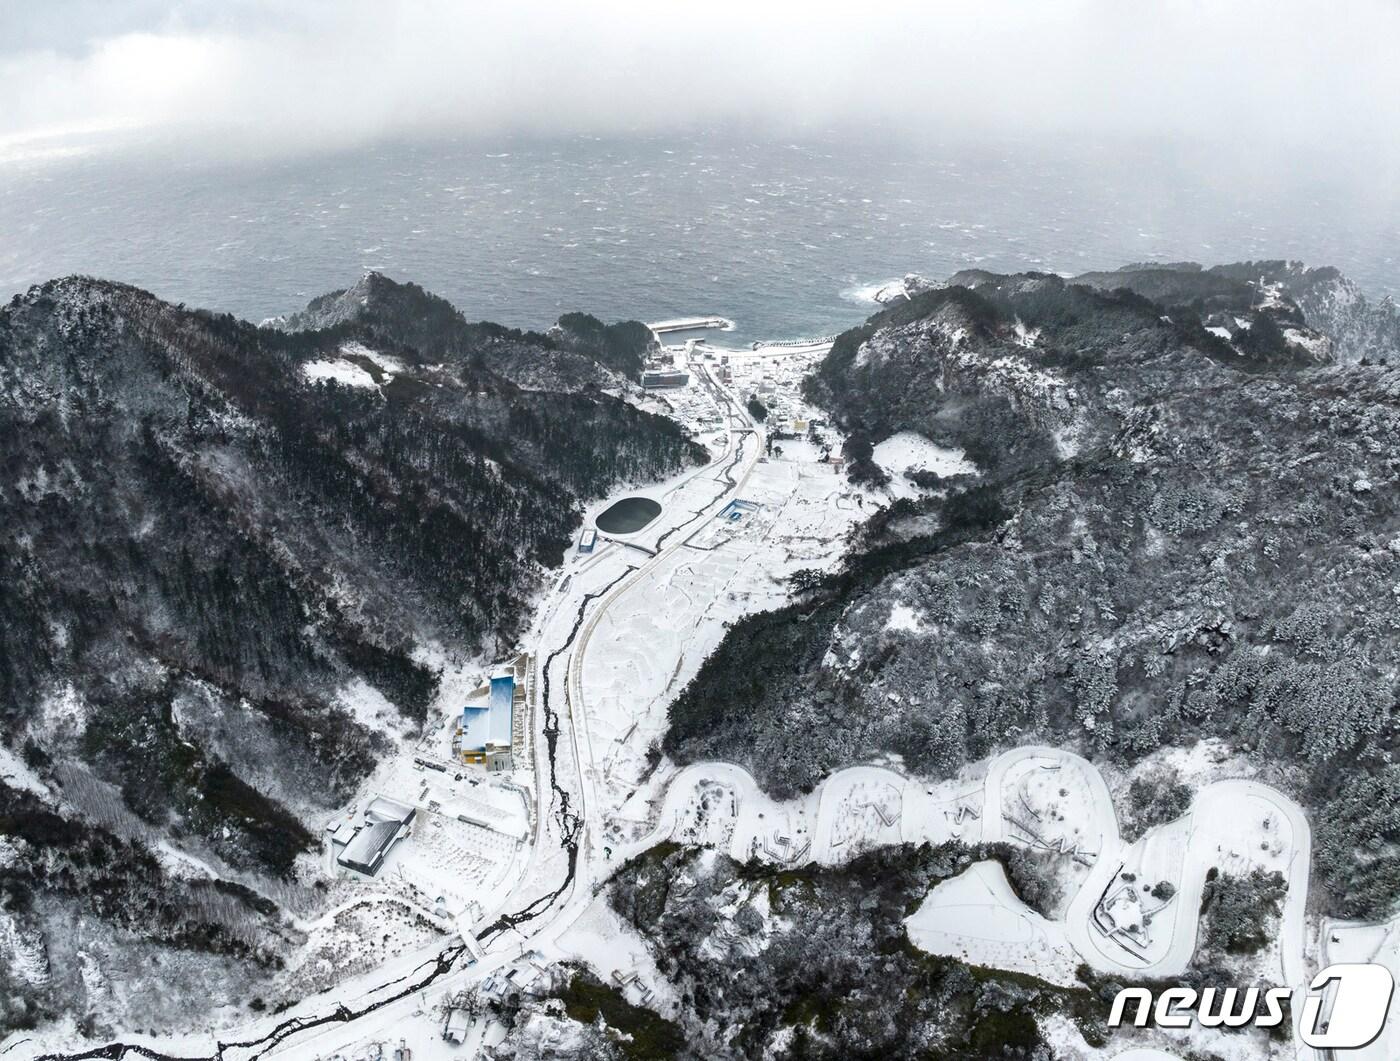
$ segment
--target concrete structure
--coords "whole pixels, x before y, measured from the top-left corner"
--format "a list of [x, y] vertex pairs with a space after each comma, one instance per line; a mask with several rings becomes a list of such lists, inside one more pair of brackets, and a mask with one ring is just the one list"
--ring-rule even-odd
[[695, 316], [693, 317], [670, 319], [649, 324], [648, 327], [657, 335], [680, 331], [703, 330], [730, 330], [734, 326], [732, 321], [721, 316]]
[[579, 554], [587, 554], [592, 553], [596, 545], [597, 535], [596, 529], [592, 528], [584, 528], [580, 533], [578, 541], [577, 550]]
[[690, 374], [683, 370], [667, 369], [643, 371], [642, 384], [644, 389], [652, 390], [661, 389], [676, 389], [688, 386], [690, 379]]

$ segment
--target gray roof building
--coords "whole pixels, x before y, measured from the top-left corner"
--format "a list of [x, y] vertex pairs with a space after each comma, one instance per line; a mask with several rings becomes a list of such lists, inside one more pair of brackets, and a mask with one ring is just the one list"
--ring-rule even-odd
[[376, 875], [392, 846], [407, 830], [416, 813], [416, 808], [380, 795], [370, 802], [365, 811], [365, 825], [358, 830], [337, 859], [340, 865], [368, 876]]

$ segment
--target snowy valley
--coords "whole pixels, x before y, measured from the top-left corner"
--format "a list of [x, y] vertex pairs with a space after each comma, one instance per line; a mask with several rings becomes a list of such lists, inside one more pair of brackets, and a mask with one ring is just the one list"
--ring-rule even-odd
[[[8, 797], [0, 860], [33, 884], [0, 915], [11, 995], [50, 1000], [55, 976], [84, 984], [81, 1013], [60, 1003], [0, 1044], [8, 1058], [388, 1058], [1011, 1056], [1070, 1059], [1314, 1056], [1296, 1037], [1251, 1031], [1107, 1028], [1105, 1010], [1117, 986], [1215, 978], [1290, 988], [1295, 1023], [1316, 969], [1360, 953], [1400, 974], [1393, 901], [1395, 821], [1372, 810], [1391, 805], [1397, 563], [1397, 367], [1334, 363], [1330, 334], [1274, 283], [1184, 270], [1125, 282], [961, 273], [947, 286], [903, 285], [865, 326], [828, 340], [729, 347], [707, 327], [652, 326], [644, 343], [579, 320], [546, 336], [468, 324], [422, 291], [371, 277], [269, 330], [160, 313], [158, 350], [181, 366], [187, 387], [225, 386], [208, 433], [149, 442], [211, 495], [284, 473], [239, 438], [275, 404], [279, 431], [309, 399], [377, 425], [378, 449], [347, 424], [345, 466], [392, 511], [325, 533], [399, 550], [317, 573], [284, 608], [325, 674], [301, 693], [365, 747], [329, 798], [302, 799], [296, 770], [258, 762], [262, 743], [233, 743], [239, 718], [281, 717], [247, 689], [247, 659], [200, 673], [177, 633], [137, 639], [116, 719], [161, 676], [166, 699], [118, 759], [97, 736], [92, 678], [27, 674], [43, 701], [0, 762]], [[124, 936], [211, 999], [198, 1021], [176, 1021], [184, 994], [145, 1008], [84, 939], [66, 950], [36, 907], [80, 866], [167, 881], [227, 953], [203, 957], [186, 934], [140, 939], [139, 916], [111, 926], [61, 891], [69, 924]], [[18, 330], [46, 310], [49, 293], [8, 311], [5, 341], [31, 352], [62, 337], [76, 365], [100, 318], [138, 296], [102, 290], [74, 305], [55, 332]], [[294, 380], [293, 398], [241, 394], [228, 366], [230, 334]], [[85, 497], [82, 475], [48, 457], [24, 472], [25, 502]], [[320, 540], [270, 517], [247, 533], [286, 573]], [[7, 358], [9, 416], [36, 424], [46, 381]], [[239, 860], [238, 827], [255, 847], [281, 827], [299, 838], [271, 872]], [[384, 530], [425, 502], [440, 507], [446, 544]], [[510, 536], [553, 494], [562, 509], [530, 548]], [[499, 578], [452, 617], [469, 592], [451, 579], [487, 558]], [[1305, 554], [1327, 583], [1308, 601], [1284, 558]], [[361, 648], [331, 638], [330, 602], [357, 619]], [[1252, 318], [1246, 339], [1213, 331], [1220, 306]], [[405, 445], [444, 430], [465, 449], [453, 455]], [[199, 816], [236, 791], [235, 825]], [[1395, 1028], [1356, 1057], [1391, 1056]], [[1350, 857], [1361, 846], [1385, 852], [1354, 874]], [[151, 796], [192, 789], [175, 813]], [[1345, 780], [1331, 772], [1344, 756], [1362, 764]], [[479, 494], [451, 494], [466, 468]]]

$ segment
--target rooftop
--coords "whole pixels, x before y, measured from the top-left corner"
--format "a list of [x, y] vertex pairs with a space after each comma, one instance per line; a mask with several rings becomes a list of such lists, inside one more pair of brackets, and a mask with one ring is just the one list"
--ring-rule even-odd
[[462, 736], [461, 747], [465, 750], [482, 750], [489, 744], [509, 746], [512, 739], [512, 722], [515, 681], [513, 675], [506, 673], [499, 673], [491, 678], [488, 695], [484, 701], [479, 700], [466, 704], [462, 714]]
[[397, 838], [402, 825], [398, 820], [369, 822], [355, 836], [339, 857], [338, 862], [347, 867], [369, 875], [376, 873], [389, 849]]

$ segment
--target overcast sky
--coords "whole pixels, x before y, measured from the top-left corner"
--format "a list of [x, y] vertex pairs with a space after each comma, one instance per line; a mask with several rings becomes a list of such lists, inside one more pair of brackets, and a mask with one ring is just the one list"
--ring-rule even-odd
[[406, 131], [607, 133], [733, 123], [783, 134], [819, 126], [873, 123], [918, 134], [967, 130], [990, 134], [1107, 135], [1148, 133], [1234, 146], [1240, 151], [1311, 152], [1355, 165], [1394, 167], [1400, 151], [1400, 0], [1161, 0], [977, 0], [825, 4], [733, 0], [620, 2], [389, 0], [45, 0], [0, 0], [0, 139], [10, 143], [57, 131], [134, 126], [286, 146], [341, 145]]

